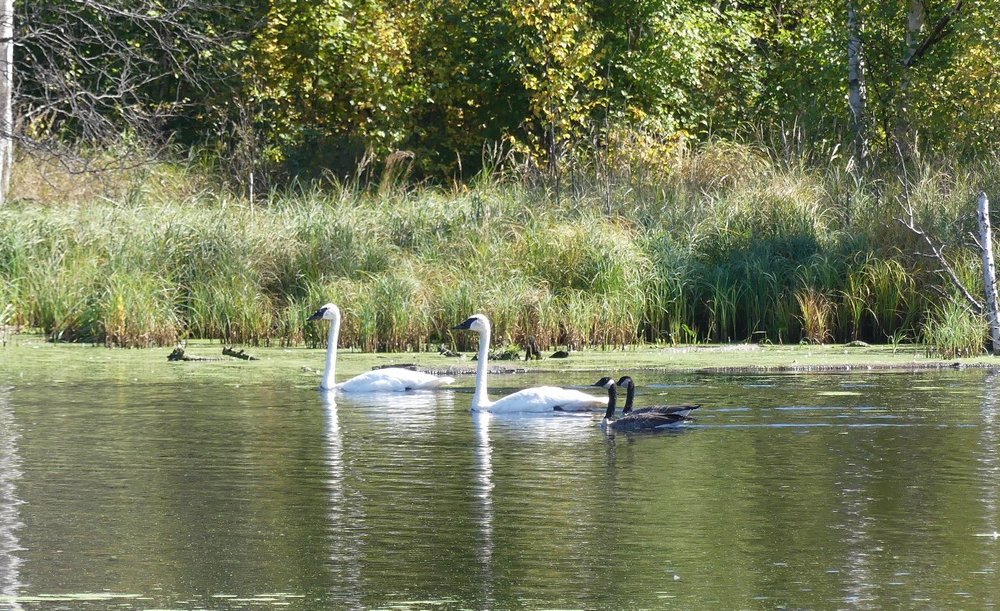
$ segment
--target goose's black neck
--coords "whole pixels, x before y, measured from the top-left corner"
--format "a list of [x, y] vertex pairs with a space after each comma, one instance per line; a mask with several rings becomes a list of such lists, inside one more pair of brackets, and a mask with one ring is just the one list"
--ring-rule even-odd
[[605, 416], [606, 419], [611, 420], [613, 419], [616, 406], [617, 392], [617, 388], [614, 382], [611, 382], [608, 388], [608, 407]]
[[627, 376], [623, 376], [618, 382], [618, 386], [622, 386], [626, 388], [626, 400], [623, 409], [623, 414], [627, 414], [632, 411], [635, 394], [635, 386], [631, 377]]

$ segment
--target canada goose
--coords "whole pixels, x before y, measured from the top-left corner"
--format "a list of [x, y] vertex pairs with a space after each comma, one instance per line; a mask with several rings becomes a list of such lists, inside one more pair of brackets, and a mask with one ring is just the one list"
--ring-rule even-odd
[[338, 390], [349, 393], [394, 392], [436, 388], [455, 382], [453, 377], [439, 376], [397, 367], [379, 369], [363, 373], [338, 384], [335, 380], [336, 359], [341, 317], [340, 309], [334, 303], [327, 303], [307, 319], [311, 321], [329, 320], [330, 322], [325, 369], [320, 388], [324, 390]]
[[641, 408], [634, 410], [632, 407], [635, 395], [635, 385], [631, 377], [627, 376], [623, 376], [617, 381], [617, 386], [626, 388], [627, 392], [626, 401], [623, 410], [623, 415], [627, 415], [631, 413], [642, 413], [653, 412], [665, 414], [675, 414], [683, 416], [689, 416], [692, 411], [701, 407], [701, 404], [669, 406], [653, 406]]
[[609, 396], [607, 410], [601, 423], [603, 427], [619, 431], [629, 431], [656, 430], [680, 426], [685, 422], [693, 419], [678, 413], [661, 413], [653, 411], [640, 413], [635, 411], [618, 419], [614, 418], [617, 395], [617, 385], [612, 378], [605, 376], [592, 385], [607, 388]]
[[489, 401], [487, 389], [488, 353], [491, 336], [491, 325], [488, 317], [482, 314], [475, 314], [453, 329], [458, 330], [470, 330], [479, 333], [479, 347], [476, 370], [476, 384], [471, 407], [472, 411], [514, 412], [588, 411], [592, 409], [605, 407], [607, 401], [603, 398], [595, 397], [577, 390], [551, 386], [532, 387], [518, 391], [494, 401]]

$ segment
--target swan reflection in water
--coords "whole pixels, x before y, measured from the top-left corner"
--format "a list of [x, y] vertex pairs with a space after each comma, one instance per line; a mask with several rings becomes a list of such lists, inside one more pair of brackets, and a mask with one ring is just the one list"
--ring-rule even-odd
[[475, 449], [477, 469], [474, 492], [479, 514], [477, 520], [480, 532], [478, 556], [480, 567], [480, 582], [486, 590], [482, 593], [485, 600], [493, 601], [492, 585], [494, 581], [492, 566], [494, 547], [493, 526], [494, 520], [492, 450], [489, 433], [490, 421], [493, 416], [488, 412], [474, 412], [471, 414], [476, 437]]
[[[976, 536], [995, 541], [1000, 537], [1000, 501], [997, 494], [1000, 489], [1000, 425], [1000, 393], [997, 389], [998, 373], [992, 372], [985, 377], [983, 400], [980, 415], [981, 420], [977, 475], [981, 483], [981, 500], [983, 516], [983, 525]], [[1000, 562], [1000, 549], [995, 544], [982, 547], [988, 550], [989, 565], [996, 567]], [[990, 599], [985, 601], [984, 607], [996, 606], [998, 597], [994, 589]]]
[[20, 436], [13, 409], [9, 399], [11, 388], [0, 387], [0, 592], [7, 601], [5, 608], [18, 610], [22, 608], [16, 600], [23, 585], [20, 580], [20, 567], [23, 560], [16, 554], [23, 549], [18, 538], [18, 532], [23, 526], [20, 516], [20, 506], [23, 502], [17, 496], [17, 483], [22, 475], [19, 451], [19, 440]]
[[328, 564], [331, 572], [331, 583], [336, 590], [330, 593], [335, 599], [347, 603], [348, 608], [357, 609], [363, 608], [362, 600], [363, 586], [361, 572], [363, 541], [360, 534], [364, 531], [364, 505], [362, 495], [351, 487], [348, 481], [343, 441], [335, 393], [323, 393], [325, 413], [325, 437], [327, 478], [326, 485], [329, 496], [329, 506], [328, 511], [329, 525], [330, 556]]
[[[494, 529], [496, 514], [494, 503], [495, 475], [493, 462], [495, 445], [504, 445], [510, 443], [527, 443], [576, 449], [579, 441], [594, 433], [595, 420], [590, 414], [582, 415], [575, 414], [495, 413], [473, 410], [470, 414], [475, 435], [475, 447], [476, 468], [473, 493], [477, 510], [477, 522], [479, 533], [478, 561], [480, 566], [480, 573], [478, 581], [483, 589], [482, 596], [487, 608], [495, 607], [493, 588], [496, 581], [493, 571], [493, 564], [495, 548]], [[539, 468], [548, 470], [548, 465], [524, 465], [526, 469]], [[549, 458], [540, 452], [541, 462], [548, 462]]]
[[[413, 391], [405, 393], [390, 392], [358, 394], [337, 394], [335, 400], [340, 409], [355, 412], [362, 412], [365, 422], [397, 434], [417, 436], [416, 437], [435, 435], [434, 425], [437, 421], [440, 413], [451, 411], [454, 407], [454, 393], [443, 391]], [[334, 392], [323, 393], [327, 402], [334, 402]]]

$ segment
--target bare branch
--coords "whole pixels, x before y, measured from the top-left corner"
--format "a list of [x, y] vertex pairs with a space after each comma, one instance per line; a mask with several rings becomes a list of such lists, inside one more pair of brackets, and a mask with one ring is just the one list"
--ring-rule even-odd
[[976, 314], [982, 314], [984, 310], [983, 304], [975, 298], [962, 282], [955, 271], [945, 257], [943, 251], [943, 246], [936, 243], [916, 222], [915, 213], [912, 206], [907, 206], [905, 210], [907, 214], [907, 219], [895, 219], [917, 236], [921, 238], [930, 250], [932, 254], [924, 256], [933, 257], [942, 268], [938, 271], [947, 276], [971, 306]]
[[19, 49], [14, 88], [18, 121], [15, 139], [36, 148], [53, 148], [43, 142], [47, 138], [86, 144], [108, 145], [128, 133], [144, 143], [166, 143], [170, 137], [169, 122], [190, 113], [193, 100], [202, 100], [236, 76], [228, 74], [224, 62], [219, 61], [227, 45], [245, 34], [226, 31], [226, 24], [234, 23], [234, 14], [249, 24], [249, 18], [242, 17], [240, 3], [225, 3], [220, 0], [36, 0], [18, 3], [15, 36]]

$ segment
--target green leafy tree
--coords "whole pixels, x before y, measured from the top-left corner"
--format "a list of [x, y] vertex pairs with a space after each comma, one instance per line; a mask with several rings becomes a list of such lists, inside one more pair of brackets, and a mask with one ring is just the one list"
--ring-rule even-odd
[[509, 11], [516, 29], [518, 69], [529, 100], [529, 113], [524, 119], [524, 132], [517, 141], [532, 158], [547, 161], [552, 169], [574, 140], [585, 136], [594, 110], [600, 99], [598, 94], [604, 87], [604, 81], [598, 73], [597, 55], [599, 36], [584, 4], [567, 0], [517, 0], [509, 3]]
[[267, 153], [270, 160], [287, 163], [291, 173], [318, 173], [327, 168], [350, 172], [368, 147], [381, 154], [391, 152], [407, 135], [405, 118], [419, 89], [410, 78], [410, 49], [407, 35], [409, 13], [386, 3], [373, 1], [306, 2], [298, 0], [273, 0], [264, 25], [254, 38], [250, 75], [252, 90], [261, 111], [260, 117], [273, 133]]
[[[919, 148], [932, 151], [985, 150], [1000, 128], [994, 114], [998, 106], [998, 53], [1000, 38], [991, 23], [1000, 13], [998, 0], [969, 0], [929, 4], [914, 0], [909, 3], [857, 3], [868, 93], [867, 108], [872, 143], [883, 160], [896, 158], [899, 152]], [[761, 121], [797, 122], [813, 140], [841, 141], [848, 132], [849, 112], [846, 104], [848, 24], [844, 2], [825, 0], [790, 0], [757, 9], [761, 25], [757, 47], [765, 67], [757, 118]], [[915, 4], [923, 9], [922, 17], [914, 22]]]
[[610, 123], [645, 127], [666, 134], [681, 130], [691, 133], [705, 132], [712, 125], [732, 126], [745, 119], [758, 95], [762, 68], [753, 53], [756, 20], [754, 13], [725, 3], [687, 2], [676, 0], [640, 0], [621, 4], [594, 3], [595, 22], [599, 24], [602, 34], [601, 55], [608, 82], [607, 116]]
[[484, 145], [504, 141], [520, 124], [528, 114], [529, 100], [518, 69], [517, 53], [513, 44], [514, 27], [501, 0], [425, 0], [413, 6], [414, 30], [412, 80], [420, 84], [421, 96], [415, 96], [413, 111], [408, 115], [410, 125], [405, 147], [416, 154], [416, 166], [426, 174], [452, 176], [460, 173], [468, 177], [480, 168]]

